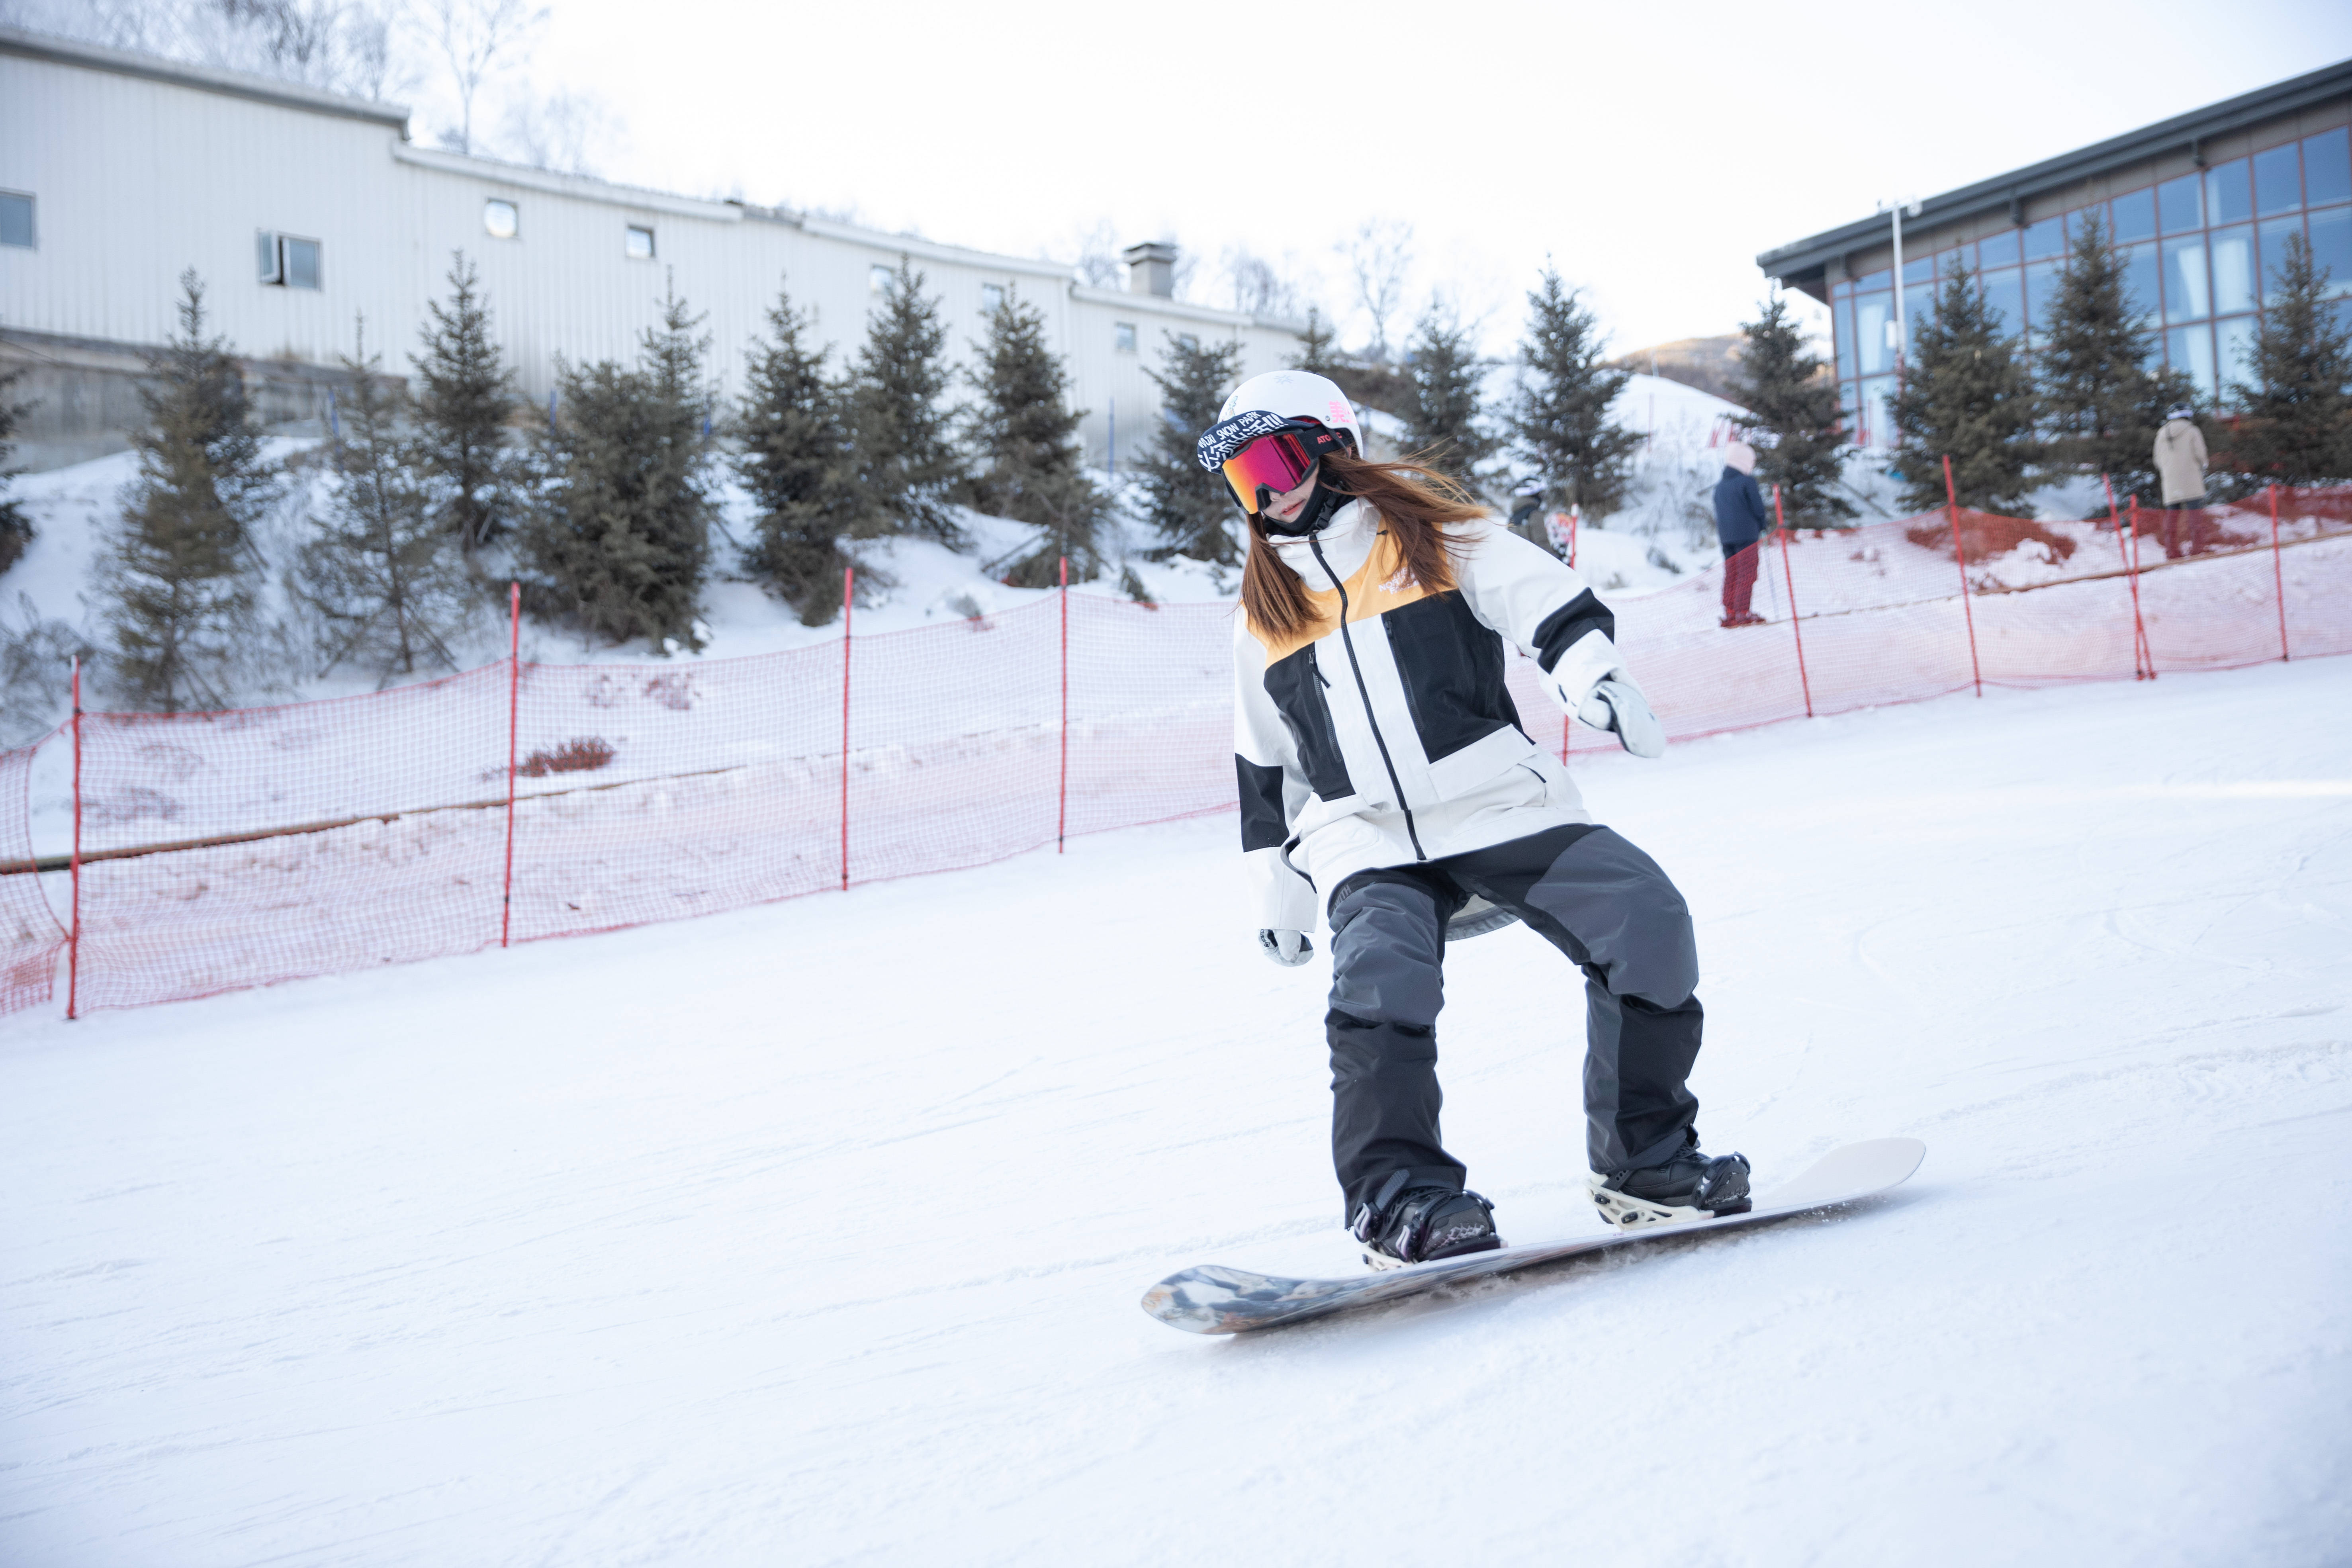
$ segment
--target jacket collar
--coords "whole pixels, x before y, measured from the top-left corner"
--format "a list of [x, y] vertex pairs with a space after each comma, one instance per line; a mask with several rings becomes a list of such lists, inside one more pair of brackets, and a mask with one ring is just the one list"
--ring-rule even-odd
[[[1314, 534], [1297, 538], [1273, 537], [1270, 542], [1279, 559], [1297, 573], [1310, 590], [1328, 592], [1333, 585], [1325, 565], [1343, 582], [1363, 564], [1380, 531], [1377, 512], [1362, 500], [1352, 500], [1336, 511], [1325, 528]], [[1316, 546], [1319, 546], [1322, 559], [1318, 561]]]

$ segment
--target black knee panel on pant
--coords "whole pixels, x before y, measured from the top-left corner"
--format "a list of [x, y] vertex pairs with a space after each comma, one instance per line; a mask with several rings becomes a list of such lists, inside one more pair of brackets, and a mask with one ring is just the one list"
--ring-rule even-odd
[[1392, 1172], [1408, 1171], [1408, 1185], [1431, 1184], [1461, 1187], [1465, 1169], [1442, 1148], [1439, 1128], [1442, 1097], [1436, 1072], [1437, 1053], [1433, 1027], [1358, 1017], [1335, 1008], [1327, 1015], [1334, 1096], [1333, 1148], [1335, 1165], [1350, 1215]]

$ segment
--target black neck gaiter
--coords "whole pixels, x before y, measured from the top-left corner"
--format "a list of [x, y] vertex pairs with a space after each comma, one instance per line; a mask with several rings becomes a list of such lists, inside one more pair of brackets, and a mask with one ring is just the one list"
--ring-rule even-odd
[[1334, 489], [1319, 473], [1315, 487], [1297, 518], [1284, 523], [1265, 513], [1259, 514], [1260, 524], [1267, 534], [1291, 538], [1304, 537], [1320, 531], [1337, 510], [1352, 498]]

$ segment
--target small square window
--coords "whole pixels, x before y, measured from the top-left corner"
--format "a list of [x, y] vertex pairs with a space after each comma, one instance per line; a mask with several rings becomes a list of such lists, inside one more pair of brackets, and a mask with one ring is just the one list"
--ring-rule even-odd
[[656, 254], [655, 231], [650, 227], [628, 225], [625, 231], [625, 250], [629, 259], [654, 260]]
[[887, 295], [892, 291], [896, 276], [895, 270], [888, 266], [877, 264], [869, 268], [869, 292]]
[[1114, 346], [1117, 351], [1133, 353], [1137, 347], [1137, 328], [1133, 322], [1114, 322]]
[[1189, 333], [1181, 333], [1176, 335], [1176, 341], [1187, 353], [1197, 353], [1199, 349], [1199, 341], [1196, 335]]
[[321, 289], [321, 246], [317, 240], [282, 237], [284, 283], [288, 288], [315, 289]]
[[29, 248], [35, 247], [34, 199], [30, 195], [0, 191], [0, 244]]
[[261, 231], [257, 233], [257, 262], [258, 280], [265, 284], [279, 284], [283, 279], [279, 237], [268, 231]]
[[483, 222], [486, 232], [492, 237], [509, 239], [516, 237], [519, 232], [519, 210], [514, 203], [499, 199], [488, 199], [484, 205]]
[[1006, 290], [1000, 285], [983, 282], [980, 290], [982, 314], [992, 315], [1003, 307]]

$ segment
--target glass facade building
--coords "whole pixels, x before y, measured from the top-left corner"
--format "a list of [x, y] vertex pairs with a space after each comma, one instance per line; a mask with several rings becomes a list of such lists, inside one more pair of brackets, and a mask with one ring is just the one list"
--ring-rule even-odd
[[[2007, 332], [2031, 355], [2049, 322], [2065, 256], [2085, 220], [2095, 214], [2124, 257], [2126, 289], [2151, 328], [2153, 359], [2187, 375], [2203, 409], [2227, 405], [2231, 383], [2245, 381], [2256, 329], [2290, 236], [2304, 236], [2330, 278], [2338, 314], [2352, 320], [2352, 64], [2347, 64], [2245, 99], [2189, 117], [1931, 202], [1904, 226], [1902, 309], [1915, 334], [1944, 282], [1966, 267]], [[1898, 376], [1891, 222], [1884, 216], [1759, 258], [1768, 274], [1829, 304], [1842, 405], [1857, 443], [1891, 445], [1887, 410]]]

